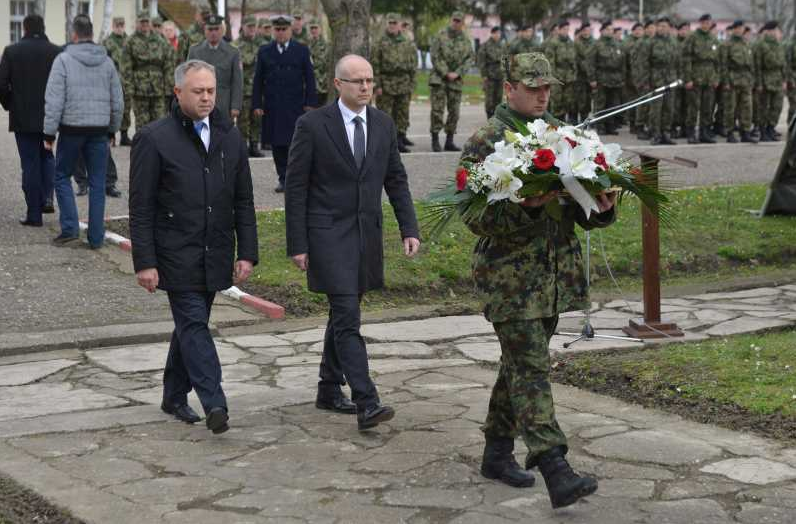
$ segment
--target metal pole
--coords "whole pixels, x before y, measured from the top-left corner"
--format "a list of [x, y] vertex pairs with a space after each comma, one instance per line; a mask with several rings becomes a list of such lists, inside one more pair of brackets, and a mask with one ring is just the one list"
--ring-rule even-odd
[[639, 0], [639, 22], [642, 22], [643, 20], [644, 4], [644, 0]]

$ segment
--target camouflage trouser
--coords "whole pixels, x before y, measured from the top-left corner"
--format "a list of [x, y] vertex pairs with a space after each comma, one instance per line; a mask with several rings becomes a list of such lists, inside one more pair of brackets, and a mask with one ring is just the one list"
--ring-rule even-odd
[[[621, 104], [622, 87], [611, 87], [598, 84], [598, 88], [594, 92], [594, 110], [598, 111]], [[598, 125], [602, 129], [614, 129], [619, 127], [619, 119], [615, 116], [602, 121]]]
[[411, 93], [399, 94], [391, 94], [383, 92], [377, 99], [377, 107], [381, 110], [389, 114], [395, 123], [398, 133], [406, 133], [409, 126], [409, 105], [411, 101]]
[[[627, 83], [624, 89], [624, 93], [623, 97], [625, 101], [635, 100], [639, 95], [639, 91], [636, 86], [629, 83]], [[636, 126], [636, 116], [638, 108], [634, 108], [627, 111], [627, 119], [630, 125], [634, 127]]]
[[124, 108], [120, 130], [123, 133], [127, 132], [130, 126], [131, 122], [131, 113], [133, 109], [132, 102], [132, 97], [128, 93], [124, 92], [123, 97]]
[[751, 88], [747, 86], [746, 87], [733, 85], [730, 90], [725, 90], [722, 95], [725, 101], [724, 116], [724, 120], [723, 124], [729, 133], [734, 129], [737, 118], [740, 131], [749, 131], [751, 127], [752, 117], [752, 97]]
[[718, 125], [723, 125], [725, 112], [726, 96], [723, 90], [719, 88], [715, 92], [714, 110], [712, 116], [711, 123]]
[[259, 141], [259, 125], [257, 125], [258, 120], [252, 113], [251, 95], [243, 95], [242, 108], [240, 114], [237, 119], [237, 126], [247, 144], [251, 141]]
[[581, 122], [587, 118], [592, 112], [592, 91], [588, 82], [582, 81], [576, 81], [574, 85], [576, 102], [575, 103], [578, 116], [577, 121]]
[[658, 99], [652, 102], [649, 112], [649, 121], [650, 131], [653, 136], [660, 136], [665, 132], [669, 132], [672, 122], [673, 97], [671, 93], [667, 93], [664, 97]]
[[692, 89], [687, 91], [687, 97], [688, 105], [686, 121], [686, 125], [690, 128], [696, 127], [698, 117], [700, 127], [706, 129], [712, 122], [712, 114], [714, 106], [715, 89], [710, 85], [694, 85]]
[[[635, 124], [639, 131], [642, 129], [650, 127], [650, 104], [644, 104], [636, 108], [635, 117]], [[648, 86], [637, 86], [636, 89], [637, 93], [640, 93], [648, 91]]]
[[459, 118], [462, 92], [457, 90], [451, 89], [444, 85], [434, 85], [430, 87], [431, 109], [431, 118], [430, 133], [439, 133], [443, 127], [443, 118], [447, 103], [447, 119], [444, 124], [445, 133], [451, 135], [455, 134]]
[[760, 118], [760, 122], [762, 126], [776, 126], [783, 107], [783, 94], [781, 89], [772, 90], [764, 89], [760, 94], [760, 104], [759, 108]]
[[136, 129], [140, 129], [145, 125], [160, 118], [164, 117], [166, 113], [164, 100], [164, 96], [154, 96], [150, 97], [133, 97], [133, 107], [135, 119]]
[[789, 86], [789, 89], [787, 93], [788, 107], [788, 113], [787, 120], [788, 126], [796, 113], [796, 89]]
[[558, 85], [552, 86], [551, 95], [551, 103], [553, 108], [552, 112], [555, 117], [564, 122], [568, 122], [574, 124], [579, 123], [577, 120], [577, 108], [575, 102], [575, 87], [574, 82], [560, 86]]
[[680, 127], [685, 127], [686, 123], [687, 107], [686, 91], [683, 87], [675, 88], [675, 96], [673, 106], [674, 106], [673, 113], [673, 125]]
[[487, 78], [483, 80], [484, 102], [487, 118], [491, 118], [493, 115], [497, 106], [502, 102], [503, 94], [503, 79], [491, 79]]
[[547, 318], [493, 323], [501, 346], [500, 368], [491, 395], [486, 420], [481, 429], [488, 437], [512, 437], [521, 436], [528, 450], [528, 466], [534, 465], [536, 457], [555, 446], [567, 446], [566, 437], [556, 421], [549, 376], [550, 367], [549, 342], [556, 328], [558, 316]]

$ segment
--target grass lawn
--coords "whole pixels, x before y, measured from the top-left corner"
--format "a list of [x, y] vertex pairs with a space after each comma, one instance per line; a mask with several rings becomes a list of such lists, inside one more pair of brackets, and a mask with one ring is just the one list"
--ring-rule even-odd
[[[675, 229], [661, 231], [661, 259], [662, 285], [724, 280], [796, 267], [796, 217], [767, 217], [759, 220], [745, 210], [760, 208], [767, 188], [763, 184], [712, 188], [688, 189], [674, 193], [674, 208], [678, 210]], [[387, 290], [366, 294], [364, 306], [370, 309], [429, 303], [477, 309], [477, 298], [472, 291], [470, 276], [471, 251], [477, 239], [459, 222], [454, 223], [441, 238], [424, 244], [418, 257], [410, 260], [403, 256], [397, 226], [390, 206], [385, 204], [385, 270]], [[270, 211], [257, 214], [260, 237], [260, 261], [246, 290], [286, 305], [289, 315], [315, 314], [325, 310], [325, 297], [306, 292], [305, 275], [294, 268], [285, 255], [284, 211]], [[600, 251], [600, 238], [604, 244], [608, 260], [624, 291], [631, 292], [641, 288], [641, 230], [640, 211], [636, 200], [629, 198], [623, 202], [616, 224], [591, 236], [593, 288], [595, 292], [619, 293], [609, 279]], [[423, 214], [420, 202], [417, 213]]]
[[[482, 78], [478, 75], [467, 74], [464, 78], [464, 83], [462, 93], [466, 101], [472, 103], [483, 103]], [[429, 75], [429, 71], [418, 71], [416, 79], [416, 85], [413, 98], [416, 100], [420, 98], [428, 101], [430, 94], [428, 82]]]
[[749, 335], [695, 343], [669, 345], [651, 349], [584, 354], [566, 358], [555, 367], [555, 380], [686, 414], [702, 421], [722, 424], [722, 419], [729, 427], [756, 430], [771, 436], [796, 440], [796, 352], [793, 347], [796, 331]]

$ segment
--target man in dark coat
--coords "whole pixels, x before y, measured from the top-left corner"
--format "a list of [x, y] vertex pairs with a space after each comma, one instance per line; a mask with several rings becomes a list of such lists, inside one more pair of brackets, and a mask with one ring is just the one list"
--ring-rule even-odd
[[24, 36], [21, 41], [5, 48], [0, 63], [0, 104], [10, 112], [9, 131], [15, 134], [23, 172], [22, 186], [27, 206], [26, 218], [20, 219], [20, 224], [28, 226], [43, 226], [42, 212], [54, 213], [52, 201], [55, 169], [54, 154], [43, 147], [44, 95], [53, 61], [60, 52], [60, 48], [49, 42], [45, 34], [44, 20], [38, 15], [29, 15], [23, 21]]
[[[335, 69], [335, 86], [340, 96], [337, 101], [305, 115], [298, 120], [289, 156], [285, 203], [286, 207], [287, 253], [300, 269], [307, 271], [310, 291], [327, 294], [331, 310], [325, 336], [316, 407], [346, 413], [357, 413], [359, 429], [367, 429], [395, 416], [391, 407], [381, 405], [376, 388], [369, 376], [367, 354], [360, 332], [360, 299], [369, 290], [384, 287], [381, 191], [386, 191], [398, 221], [406, 256], [414, 256], [419, 248], [419, 232], [405, 170], [400, 159], [395, 125], [387, 114], [368, 105], [373, 95], [373, 69], [363, 57], [348, 55], [340, 60]], [[347, 381], [350, 386], [355, 407], [343, 394], [341, 388]]]
[[309, 50], [307, 46], [291, 39], [290, 17], [283, 15], [272, 18], [275, 39], [269, 44], [260, 48], [257, 59], [257, 65], [254, 79], [252, 107], [256, 117], [264, 116], [262, 130], [262, 143], [271, 145], [274, 160], [279, 180], [275, 192], [284, 192], [285, 177], [288, 159], [288, 154], [296, 122], [299, 117], [317, 104], [315, 79]]
[[215, 293], [245, 280], [258, 260], [257, 232], [247, 145], [230, 120], [214, 107], [216, 84], [213, 66], [201, 61], [191, 60], [179, 66], [175, 72], [175, 93], [178, 103], [171, 115], [143, 127], [134, 137], [131, 155], [130, 180], [130, 225], [134, 266], [139, 285], [152, 292], [157, 288], [167, 291], [175, 325], [164, 373], [163, 411], [189, 423], [200, 421], [199, 416], [187, 405], [187, 393], [194, 388], [206, 414], [206, 426], [216, 434], [228, 430], [227, 404], [221, 385], [221, 368], [208, 323]]

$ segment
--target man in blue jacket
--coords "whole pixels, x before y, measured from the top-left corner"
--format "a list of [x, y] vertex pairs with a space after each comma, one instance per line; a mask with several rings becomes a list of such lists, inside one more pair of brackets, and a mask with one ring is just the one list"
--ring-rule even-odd
[[308, 47], [291, 38], [291, 16], [281, 15], [272, 18], [275, 40], [259, 49], [253, 87], [252, 104], [253, 111], [256, 117], [264, 117], [263, 122], [262, 143], [271, 145], [278, 178], [278, 186], [274, 189], [278, 193], [284, 192], [289, 150], [297, 119], [306, 111], [317, 105], [315, 77]]

